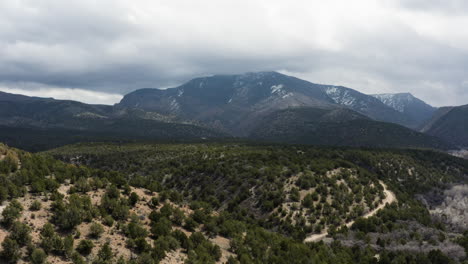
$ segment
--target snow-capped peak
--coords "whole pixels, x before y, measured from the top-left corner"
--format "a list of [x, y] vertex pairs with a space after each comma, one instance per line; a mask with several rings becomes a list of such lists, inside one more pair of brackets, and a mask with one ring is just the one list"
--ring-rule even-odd
[[406, 108], [410, 103], [414, 102], [416, 98], [411, 94], [409, 93], [400, 93], [394, 94], [387, 93], [383, 94], [376, 94], [370, 95], [378, 99], [383, 103], [388, 106], [400, 112], [404, 112]]

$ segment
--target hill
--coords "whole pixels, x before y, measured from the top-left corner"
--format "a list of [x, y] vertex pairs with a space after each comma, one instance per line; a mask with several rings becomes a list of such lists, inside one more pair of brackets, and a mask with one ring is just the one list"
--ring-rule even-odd
[[73, 101], [23, 96], [0, 92], [0, 124], [2, 128], [0, 132], [0, 140], [9, 144], [29, 150], [41, 150], [67, 144], [84, 141], [100, 141], [115, 140], [120, 141], [143, 140], [192, 140], [206, 138], [214, 138], [227, 137], [224, 133], [173, 117], [135, 109], [122, 109], [116, 110], [113, 106], [91, 105]]
[[[73, 164], [67, 164], [53, 159], [47, 154], [35, 155], [0, 145], [0, 178], [4, 184], [0, 188], [0, 198], [3, 203], [0, 224], [0, 256], [5, 262], [38, 263], [182, 263], [304, 263], [317, 261], [324, 263], [364, 263], [370, 259], [376, 263], [385, 263], [374, 257], [377, 253], [386, 260], [395, 261], [399, 256], [422, 263], [437, 263], [432, 258], [449, 262], [463, 260], [463, 249], [448, 238], [441, 240], [440, 233], [435, 232], [430, 221], [418, 229], [424, 234], [424, 241], [438, 235], [438, 240], [431, 247], [391, 249], [400, 242], [386, 242], [388, 250], [374, 247], [377, 238], [370, 238], [371, 248], [349, 247], [334, 243], [307, 244], [283, 235], [304, 236], [296, 232], [316, 218], [316, 226], [323, 228], [329, 226], [329, 235], [346, 242], [343, 231], [332, 228], [347, 214], [352, 219], [369, 210], [368, 206], [377, 208], [379, 219], [391, 218], [379, 225], [372, 217], [367, 220], [357, 218], [345, 238], [350, 239], [366, 228], [390, 226], [388, 221], [395, 222], [404, 219], [423, 223], [426, 218], [423, 207], [404, 195], [460, 181], [466, 173], [466, 165], [460, 160], [432, 152], [366, 152], [341, 149], [320, 149], [273, 146], [253, 146], [234, 144], [177, 144], [155, 145], [133, 144], [79, 144], [48, 152], [54, 156], [72, 160]], [[377, 179], [377, 172], [391, 172], [384, 180], [398, 197], [398, 202], [384, 208], [380, 206], [384, 188]], [[384, 233], [379, 230], [379, 238], [393, 234], [405, 226], [401, 223]], [[221, 188], [212, 188], [222, 181], [218, 177], [229, 181]], [[268, 199], [275, 203], [279, 199], [281, 207], [269, 207]], [[257, 212], [253, 215], [242, 209], [247, 207]], [[86, 163], [100, 169], [76, 165]], [[344, 190], [349, 187], [348, 192], [336, 192], [336, 188]], [[438, 162], [440, 158], [446, 159], [445, 165]], [[223, 205], [223, 195], [228, 202], [228, 206]], [[420, 185], [409, 184], [419, 179]], [[374, 169], [365, 170], [358, 164]], [[407, 173], [403, 182], [398, 178]], [[409, 165], [413, 168], [411, 174], [407, 169]], [[190, 182], [179, 182], [183, 178]], [[400, 169], [394, 170], [397, 163]], [[119, 171], [108, 170], [112, 167]]]
[[[414, 150], [371, 150], [340, 148], [322, 148], [302, 146], [275, 146], [234, 143], [213, 143], [209, 144], [126, 144], [122, 145], [108, 144], [80, 144], [61, 148], [47, 153], [63, 160], [106, 170], [117, 170], [131, 175], [130, 185], [145, 186], [150, 189], [167, 188], [181, 194], [184, 200], [204, 202], [221, 214], [229, 213], [236, 221], [247, 222], [300, 241], [307, 237], [314, 238], [318, 236], [325, 241], [343, 242], [347, 245], [366, 248], [368, 244], [382, 254], [397, 254], [417, 256], [438, 249], [456, 259], [462, 259], [466, 256], [464, 250], [452, 242], [461, 235], [443, 231], [443, 226], [451, 224], [439, 221], [440, 217], [428, 211], [432, 203], [422, 204], [417, 197], [449, 188], [453, 185], [466, 183], [468, 171], [467, 161], [438, 152]], [[397, 202], [389, 197], [389, 192], [394, 194]], [[452, 215], [449, 219], [460, 219], [459, 215]], [[436, 238], [442, 234], [446, 237], [442, 240]], [[420, 242], [434, 239], [439, 242]], [[413, 234], [407, 230], [421, 230]], [[394, 201], [385, 207], [385, 201]]]
[[437, 138], [426, 135], [396, 124], [375, 121], [356, 112], [346, 109], [327, 110], [312, 108], [291, 108], [284, 110], [280, 110], [272, 113], [262, 120], [252, 132], [251, 137], [258, 140], [293, 143], [298, 144], [349, 146], [420, 148], [450, 149], [450, 145]]
[[440, 109], [434, 116], [422, 129], [422, 131], [430, 135], [439, 137], [446, 141], [458, 146], [464, 147], [468, 147], [468, 105], [463, 106], [453, 107], [448, 107]]
[[[194, 210], [183, 204], [167, 199], [164, 193], [152, 192], [146, 189], [132, 187], [127, 184], [124, 176], [114, 172], [106, 172], [70, 165], [48, 158], [9, 148], [0, 144], [0, 177], [5, 184], [0, 187], [2, 201], [0, 227], [0, 257], [4, 263], [78, 263], [134, 263], [130, 261], [139, 263], [151, 261], [164, 263], [199, 262], [209, 263], [224, 262], [236, 255], [227, 251], [228, 239], [216, 235], [206, 236], [201, 233], [202, 229], [193, 221]], [[210, 217], [208, 212], [204, 217]]]

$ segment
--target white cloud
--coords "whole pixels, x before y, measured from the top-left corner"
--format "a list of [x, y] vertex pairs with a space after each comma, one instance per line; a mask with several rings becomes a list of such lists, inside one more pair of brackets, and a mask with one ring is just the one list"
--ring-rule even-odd
[[[53, 87], [72, 87], [115, 94], [125, 93], [142, 87], [165, 87], [202, 75], [234, 73], [281, 69], [304, 77], [313, 82], [346, 85], [364, 92], [395, 92], [408, 91], [436, 105], [468, 103], [468, 91], [460, 85], [465, 79], [466, 73], [462, 70], [468, 68], [468, 25], [468, 5], [462, 0], [437, 1], [433, 0], [294, 0], [290, 1], [274, 0], [171, 0], [74, 0], [66, 1], [44, 0], [1, 0], [0, 5], [0, 81], [41, 83]], [[428, 87], [428, 83], [439, 85]], [[447, 99], [446, 94], [455, 95]]]

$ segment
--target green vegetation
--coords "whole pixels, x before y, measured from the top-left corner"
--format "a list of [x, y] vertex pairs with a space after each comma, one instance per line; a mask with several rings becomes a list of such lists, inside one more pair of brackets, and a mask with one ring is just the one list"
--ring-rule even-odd
[[[464, 180], [468, 172], [467, 161], [430, 151], [342, 149], [338, 148], [317, 148], [301, 146], [273, 146], [211, 143], [158, 145], [132, 144], [97, 144], [68, 146], [45, 154], [35, 155], [4, 147], [17, 158], [17, 168], [1, 174], [0, 193], [7, 205], [3, 212], [2, 230], [9, 233], [2, 243], [1, 257], [12, 264], [20, 259], [34, 263], [43, 263], [52, 257], [75, 263], [156, 263], [174, 254], [180, 254], [186, 263], [215, 263], [222, 260], [232, 263], [446, 263], [463, 259], [447, 259], [447, 252], [434, 241], [416, 233], [411, 235], [426, 243], [433, 243], [436, 249], [425, 253], [417, 251], [399, 251], [389, 247], [389, 239], [372, 237], [371, 234], [388, 235], [399, 229], [405, 230], [414, 223], [430, 230], [438, 230], [437, 241], [448, 240], [442, 223], [434, 221], [422, 203], [414, 195]], [[354, 239], [359, 246], [350, 247], [340, 243], [338, 239], [330, 243], [303, 243], [305, 235], [326, 231], [334, 238]], [[385, 197], [382, 182], [396, 194], [399, 200], [368, 219], [358, 218], [366, 212], [377, 207]], [[24, 218], [35, 212], [47, 222], [39, 228], [28, 226], [31, 218]], [[466, 234], [455, 241], [466, 248]], [[348, 230], [341, 226], [354, 220], [354, 225]], [[50, 155], [76, 164], [72, 165], [53, 159]], [[43, 216], [45, 210], [51, 216]]]
[[[58, 159], [86, 164], [96, 168], [122, 172], [131, 186], [144, 187], [160, 193], [159, 199], [152, 199], [147, 203], [154, 207], [166, 199], [178, 203], [189, 203], [193, 212], [190, 216], [182, 217], [165, 205], [159, 214], [152, 214], [151, 237], [170, 236], [170, 224], [181, 226], [190, 231], [195, 231], [202, 227], [204, 234], [212, 238], [218, 235], [230, 238], [231, 243], [239, 243], [241, 235], [259, 229], [273, 231], [300, 241], [309, 233], [318, 233], [328, 229], [331, 236], [348, 234], [347, 229], [339, 228], [345, 223], [356, 220], [349, 233], [366, 242], [366, 233], [373, 232], [387, 233], [407, 228], [412, 222], [439, 231], [443, 225], [439, 222], [434, 222], [425, 206], [414, 197], [435, 188], [444, 188], [450, 184], [464, 182], [468, 173], [468, 162], [445, 154], [426, 150], [391, 150], [332, 148], [319, 148], [303, 146], [270, 146], [236, 143], [209, 144], [80, 144], [61, 148], [48, 152]], [[365, 212], [377, 207], [384, 196], [381, 180], [397, 195], [398, 202], [386, 207], [375, 216], [364, 220], [358, 217]], [[391, 259], [400, 258], [388, 251], [384, 257]], [[214, 217], [212, 211], [221, 213]], [[238, 259], [240, 255], [234, 249]], [[386, 244], [380, 240], [381, 245]]]
[[323, 145], [328, 146], [380, 147], [403, 148], [418, 148], [451, 149], [451, 145], [436, 137], [424, 134], [394, 123], [381, 122], [373, 120], [363, 115], [348, 109], [335, 109], [331, 110], [306, 107], [290, 108], [276, 111], [270, 114], [258, 123], [256, 128], [251, 132], [251, 137], [259, 140], [285, 143]]

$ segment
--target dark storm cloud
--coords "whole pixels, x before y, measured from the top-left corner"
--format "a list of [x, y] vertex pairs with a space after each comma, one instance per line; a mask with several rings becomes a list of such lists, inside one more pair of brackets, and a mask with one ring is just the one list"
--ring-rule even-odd
[[247, 1], [196, 1], [102, 0], [64, 1], [42, 0], [5, 0], [0, 2], [0, 89], [37, 95], [38, 90], [52, 96], [69, 96], [78, 100], [89, 100], [91, 91], [102, 92], [95, 97], [106, 103], [118, 100], [117, 94], [123, 94], [142, 87], [171, 87], [196, 76], [223, 73], [238, 73], [252, 71], [277, 70], [302, 77], [313, 82], [345, 85], [367, 93], [408, 91], [436, 105], [468, 103], [468, 79], [463, 71], [467, 68], [468, 34], [457, 30], [467, 25], [468, 17], [461, 11], [468, 11], [465, 1], [444, 1], [445, 5], [439, 5], [440, 1], [419, 1], [415, 0], [385, 1], [364, 0], [356, 1], [311, 1], [299, 0], [286, 4], [282, 1], [251, 0]]

